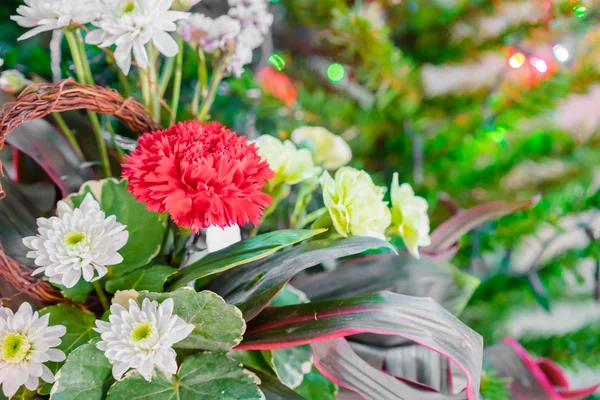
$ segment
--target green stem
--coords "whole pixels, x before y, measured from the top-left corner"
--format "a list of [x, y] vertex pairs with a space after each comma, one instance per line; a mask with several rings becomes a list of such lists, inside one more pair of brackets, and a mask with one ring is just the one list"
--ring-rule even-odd
[[150, 96], [150, 86], [149, 82], [150, 78], [149, 73], [147, 70], [140, 68], [140, 72], [139, 76], [141, 84], [142, 92], [142, 100], [144, 105], [148, 110], [148, 111], [152, 112]]
[[123, 90], [123, 96], [126, 98], [130, 96], [131, 92], [129, 82], [127, 78], [117, 66], [117, 74], [118, 80]]
[[160, 122], [161, 105], [159, 95], [160, 97], [159, 90], [157, 74], [157, 64], [159, 59], [157, 50], [155, 48], [151, 43], [148, 44], [149, 62], [149, 80], [152, 109], [152, 113], [155, 120]]
[[[66, 30], [65, 35], [72, 55], [76, 70], [78, 81], [83, 84], [94, 84], [85, 50], [80, 32], [78, 37], [76, 37], [73, 31]], [[90, 119], [95, 136], [100, 155], [102, 167], [105, 175], [108, 177], [112, 175], [106, 144], [102, 137], [102, 131], [98, 117], [96, 113], [88, 111], [88, 115]]]
[[163, 96], [175, 71], [175, 67], [176, 57], [168, 58], [164, 67], [163, 68], [160, 79], [160, 95]]
[[193, 115], [197, 117], [199, 114], [199, 109], [200, 97], [202, 94], [202, 98], [206, 98], [207, 94], [207, 75], [206, 60], [205, 55], [201, 47], [199, 45], [198, 49], [199, 61], [197, 75], [198, 73], [198, 81], [196, 85], [194, 96], [192, 103], [192, 109]]
[[56, 122], [60, 129], [68, 140], [73, 148], [80, 157], [84, 158], [83, 153], [77, 141], [73, 132], [68, 126], [62, 117], [59, 113], [53, 113], [53, 117], [54, 117]]
[[203, 98], [202, 106], [198, 115], [197, 118], [201, 122], [205, 120], [210, 110], [215, 99], [217, 90], [220, 83], [224, 76], [224, 73], [229, 61], [235, 50], [235, 46], [229, 46], [226, 50], [217, 67], [215, 72], [213, 74], [209, 91], [206, 94]]
[[99, 281], [94, 281], [96, 282], [92, 282], [92, 286], [96, 292], [104, 310], [109, 310], [110, 306], [110, 305], [107, 298], [105, 293]]
[[174, 125], [176, 121], [179, 104], [181, 88], [182, 78], [183, 58], [184, 48], [185, 48], [183, 39], [180, 35], [177, 39], [179, 50], [176, 61], [176, 66], [172, 99], [172, 110], [171, 125]]
[[116, 142], [115, 135], [116, 134], [112, 126], [108, 120], [104, 122], [107, 130], [111, 135], [111, 142], [117, 153], [117, 157], [118, 161], [121, 165], [125, 163], [124, 159], [125, 155], [124, 151], [118, 145]]

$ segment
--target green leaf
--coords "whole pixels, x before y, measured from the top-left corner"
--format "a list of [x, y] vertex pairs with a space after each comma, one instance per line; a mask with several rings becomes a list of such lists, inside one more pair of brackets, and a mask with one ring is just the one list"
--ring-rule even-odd
[[249, 367], [254, 370], [257, 370], [269, 375], [274, 376], [275, 374], [271, 367], [266, 361], [262, 354], [262, 351], [248, 350], [232, 350], [231, 352], [227, 353], [228, 357], [240, 362], [246, 367]]
[[80, 280], [75, 286], [71, 288], [67, 288], [60, 284], [51, 283], [55, 286], [61, 290], [61, 294], [65, 297], [75, 302], [81, 303], [85, 303], [89, 295], [93, 290], [92, 284], [84, 280]]
[[162, 292], [164, 289], [164, 285], [169, 276], [178, 271], [174, 268], [163, 265], [155, 265], [145, 268], [136, 270], [118, 278], [108, 280], [106, 284], [106, 290], [110, 293], [114, 293], [119, 290], [123, 290], [134, 289], [138, 291], [145, 290], [153, 292]]
[[277, 380], [277, 379], [270, 375], [257, 370], [251, 369], [252, 372], [260, 379], [260, 383], [259, 387], [265, 396], [265, 400], [305, 400], [304, 398]]
[[314, 367], [313, 367], [310, 373], [306, 374], [301, 384], [295, 389], [297, 393], [304, 397], [307, 400], [336, 400], [339, 387], [329, 380]]
[[242, 310], [245, 319], [249, 321], [262, 311], [292, 277], [302, 271], [327, 261], [362, 253], [367, 250], [375, 248], [386, 248], [394, 250], [393, 246], [383, 240], [371, 237], [353, 237], [345, 239], [325, 239], [306, 242], [294, 248], [285, 250], [265, 260], [243, 266], [219, 275], [208, 287], [216, 291], [231, 303], [236, 305]]
[[195, 292], [192, 288], [186, 287], [172, 292], [160, 293], [141, 292], [137, 300], [141, 303], [144, 298], [161, 302], [170, 297], [174, 300], [174, 313], [190, 324], [194, 324], [195, 328], [187, 338], [175, 344], [174, 347], [184, 349], [204, 350], [220, 352], [225, 352], [230, 350], [240, 342], [245, 331], [246, 325], [242, 317], [241, 311], [234, 306], [228, 304], [218, 295], [209, 291]]
[[[61, 338], [61, 343], [56, 348], [63, 351], [67, 356], [78, 347], [87, 343], [98, 334], [93, 331], [96, 319], [94, 315], [90, 312], [75, 308], [65, 304], [60, 304], [55, 306], [50, 306], [40, 310], [40, 315], [50, 314], [49, 321], [49, 326], [60, 325], [65, 326], [67, 330], [66, 334]], [[65, 362], [49, 362], [45, 364], [55, 375]], [[50, 394], [51, 384], [45, 383], [37, 390], [41, 394], [45, 395]]]
[[284, 230], [266, 233], [237, 243], [220, 251], [212, 253], [195, 263], [178, 272], [169, 284], [167, 289], [174, 290], [184, 286], [190, 282], [201, 278], [231, 269], [238, 266], [262, 259], [284, 248], [306, 240], [325, 231], [323, 228], [318, 230]]
[[[288, 348], [273, 350], [263, 350], [262, 353], [264, 358], [271, 367], [281, 382], [292, 389], [298, 387], [301, 383], [305, 374], [309, 373], [313, 365], [312, 352], [309, 345], [302, 345]], [[305, 294], [299, 290], [288, 284], [283, 288], [271, 302], [269, 306], [281, 306], [308, 303], [309, 301]]]
[[145, 204], [138, 202], [127, 190], [127, 181], [111, 178], [103, 180], [86, 182], [81, 188], [79, 193], [69, 196], [75, 207], [79, 206], [87, 194], [91, 193], [96, 199], [107, 216], [115, 215], [118, 222], [126, 225], [129, 236], [128, 242], [119, 252], [124, 259], [121, 264], [109, 267], [109, 277], [120, 277], [149, 263], [159, 253], [166, 228], [164, 214], [158, 214], [146, 209]]
[[98, 350], [94, 341], [79, 347], [71, 353], [57, 375], [50, 397], [51, 400], [100, 400], [104, 399], [109, 388], [114, 381], [112, 374], [112, 367], [102, 351]]
[[255, 375], [241, 367], [238, 363], [221, 354], [203, 353], [186, 358], [179, 369], [177, 375], [169, 378], [161, 372], [157, 372], [151, 382], [147, 382], [140, 374], [134, 371], [127, 373], [122, 381], [117, 382], [110, 388], [107, 400], [128, 400], [145, 398], [150, 395], [152, 400], [196, 399], [211, 400], [262, 400], [264, 396], [258, 387], [258, 379]]
[[313, 365], [312, 352], [309, 345], [298, 346], [262, 352], [265, 359], [273, 369], [281, 382], [292, 389], [298, 387], [303, 380], [305, 374], [309, 373]]

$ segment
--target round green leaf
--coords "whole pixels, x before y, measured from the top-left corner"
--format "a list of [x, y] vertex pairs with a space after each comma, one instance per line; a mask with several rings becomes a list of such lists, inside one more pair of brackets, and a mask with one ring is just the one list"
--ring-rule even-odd
[[188, 357], [182, 364], [176, 376], [168, 377], [161, 372], [156, 372], [151, 382], [147, 382], [140, 374], [134, 371], [127, 373], [122, 381], [116, 382], [109, 390], [107, 400], [131, 400], [152, 396], [152, 400], [194, 399], [213, 400], [261, 400], [265, 397], [258, 387], [260, 380], [253, 374], [242, 367], [236, 362], [221, 354], [205, 353]]
[[111, 293], [114, 293], [119, 290], [125, 290], [134, 289], [138, 291], [145, 290], [155, 292], [160, 292], [164, 290], [164, 284], [169, 276], [176, 272], [176, 269], [165, 265], [154, 265], [154, 266], [138, 269], [119, 278], [108, 280], [106, 284], [106, 290]]
[[162, 293], [141, 292], [138, 298], [139, 303], [145, 298], [161, 302], [168, 298], [174, 298], [174, 313], [195, 327], [192, 333], [184, 340], [175, 344], [176, 348], [214, 351], [219, 352], [225, 352], [230, 350], [240, 342], [245, 331], [246, 325], [240, 310], [234, 306], [228, 304], [218, 295], [209, 291], [197, 292], [191, 288], [185, 287], [172, 292]]
[[70, 354], [65, 363], [56, 376], [56, 381], [52, 389], [50, 396], [50, 400], [100, 400], [104, 399], [108, 389], [114, 381], [112, 374], [112, 367], [104, 353], [96, 348], [95, 342], [91, 342], [77, 348]]
[[118, 222], [126, 225], [129, 236], [128, 242], [119, 252], [123, 257], [123, 263], [110, 267], [110, 277], [120, 277], [136, 269], [148, 264], [160, 251], [162, 241], [166, 228], [164, 214], [158, 214], [146, 209], [145, 204], [138, 202], [127, 190], [127, 181], [112, 178], [103, 180], [86, 182], [81, 188], [79, 193], [69, 196], [74, 206], [78, 207], [89, 192], [96, 198], [107, 217], [112, 215], [116, 216]]
[[[65, 326], [67, 330], [66, 334], [61, 338], [61, 344], [55, 348], [63, 351], [68, 356], [72, 351], [88, 342], [98, 334], [92, 330], [95, 325], [95, 316], [90, 312], [75, 308], [65, 304], [58, 304], [60, 305], [46, 307], [40, 311], [40, 315], [50, 314], [49, 321], [49, 326], [60, 325]], [[55, 375], [64, 363], [49, 362], [45, 364]], [[50, 393], [52, 385], [45, 382], [38, 390], [39, 393], [46, 395]]]

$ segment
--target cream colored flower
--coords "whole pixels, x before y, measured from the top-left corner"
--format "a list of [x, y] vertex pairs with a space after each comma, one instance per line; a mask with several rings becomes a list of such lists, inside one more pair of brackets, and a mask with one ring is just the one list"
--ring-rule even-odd
[[395, 234], [401, 236], [409, 252], [416, 258], [420, 258], [419, 249], [420, 246], [427, 246], [432, 243], [429, 236], [430, 228], [430, 222], [427, 212], [428, 208], [428, 204], [424, 198], [415, 195], [413, 188], [407, 182], [399, 186], [398, 174], [394, 173], [391, 190], [392, 211], [392, 224], [390, 231]]
[[315, 167], [311, 152], [306, 149], [302, 149], [298, 150], [294, 144], [288, 140], [282, 142], [278, 139], [269, 135], [263, 135], [253, 142], [258, 148], [260, 156], [268, 162], [271, 168], [275, 173], [275, 177], [268, 182], [269, 189], [273, 189], [281, 183], [291, 185], [317, 177], [321, 171], [320, 167]]
[[336, 172], [334, 180], [326, 171], [321, 177], [324, 203], [328, 210], [334, 226], [338, 233], [346, 238], [351, 235], [358, 236], [368, 236], [385, 239], [385, 232], [391, 221], [390, 211], [383, 199], [385, 189], [375, 186], [371, 178], [366, 172], [347, 167], [342, 167]]
[[316, 164], [328, 170], [335, 170], [347, 164], [352, 159], [352, 152], [349, 146], [342, 137], [334, 134], [322, 127], [313, 127], [307, 126], [295, 129], [292, 133], [292, 141], [298, 145], [303, 142], [308, 142], [313, 155], [314, 160]]

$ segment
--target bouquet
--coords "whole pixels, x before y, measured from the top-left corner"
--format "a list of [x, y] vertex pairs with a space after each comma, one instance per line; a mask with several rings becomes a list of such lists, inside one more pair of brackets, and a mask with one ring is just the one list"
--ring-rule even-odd
[[[226, 12], [213, 17], [188, 11], [198, 0], [28, 0], [11, 19], [29, 30], [21, 40], [48, 31], [67, 42], [74, 76], [52, 83], [30, 82], [15, 72], [4, 72], [5, 89], [21, 95], [6, 102], [0, 116], [0, 149], [5, 142], [14, 150], [12, 179], [2, 178], [0, 209], [0, 275], [3, 279], [0, 313], [0, 384], [5, 398], [96, 399], [122, 400], [150, 396], [160, 399], [326, 399], [344, 398], [399, 399], [479, 398], [483, 352], [482, 338], [456, 318], [479, 282], [445, 263], [458, 249], [460, 237], [482, 222], [534, 206], [535, 199], [512, 202], [493, 202], [458, 212], [430, 234], [428, 203], [395, 175], [389, 188], [377, 186], [368, 172], [347, 166], [353, 156], [346, 141], [323, 128], [307, 126], [282, 137], [266, 134], [251, 138], [237, 134], [210, 117], [213, 103], [224, 82], [241, 75], [266, 37], [273, 20], [265, 0], [230, 0]], [[293, 86], [272, 85], [286, 76], [264, 68], [257, 76], [266, 91], [288, 106], [294, 103]], [[32, 193], [21, 177], [19, 154], [26, 154], [53, 182], [41, 182]], [[88, 58], [92, 52], [103, 59], [114, 87], [97, 86]], [[197, 63], [194, 79], [184, 83], [184, 69], [188, 62]], [[181, 102], [183, 86], [193, 88], [192, 102]], [[519, 344], [497, 348], [489, 354], [505, 355]], [[511, 365], [522, 366], [531, 359], [513, 356]]]

